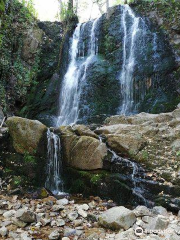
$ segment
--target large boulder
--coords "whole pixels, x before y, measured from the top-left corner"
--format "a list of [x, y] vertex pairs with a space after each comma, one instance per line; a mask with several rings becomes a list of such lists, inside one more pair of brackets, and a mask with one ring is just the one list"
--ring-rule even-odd
[[136, 219], [134, 212], [122, 206], [120, 207], [114, 207], [108, 210], [99, 216], [99, 223], [101, 226], [115, 230], [123, 229], [127, 230], [128, 229], [135, 223]]
[[18, 117], [11, 117], [7, 119], [7, 124], [9, 128], [9, 132], [13, 142], [13, 146], [17, 153], [23, 154], [28, 153], [32, 155], [35, 155], [44, 152], [46, 145], [46, 137], [47, 127], [41, 123], [42, 122], [27, 119]]
[[74, 168], [84, 170], [92, 170], [101, 169], [103, 166], [103, 160], [107, 155], [107, 149], [106, 144], [102, 143], [98, 138], [97, 140], [97, 135], [92, 132], [85, 127], [83, 126], [76, 126], [72, 127], [60, 127], [61, 137], [61, 141], [63, 148], [64, 155], [64, 159], [67, 165]]

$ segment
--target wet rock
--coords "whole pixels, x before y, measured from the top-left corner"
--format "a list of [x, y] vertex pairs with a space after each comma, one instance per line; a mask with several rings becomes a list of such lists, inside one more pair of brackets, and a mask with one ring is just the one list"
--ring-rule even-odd
[[114, 207], [101, 214], [99, 217], [99, 224], [104, 227], [107, 228], [119, 230], [119, 229], [123, 229], [127, 230], [128, 229], [135, 223], [136, 219], [135, 214], [130, 210], [124, 207]]

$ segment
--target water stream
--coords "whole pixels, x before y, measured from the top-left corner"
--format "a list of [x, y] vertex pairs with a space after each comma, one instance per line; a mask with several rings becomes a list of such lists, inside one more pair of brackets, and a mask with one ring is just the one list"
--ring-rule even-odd
[[[123, 61], [122, 70], [120, 76], [121, 92], [122, 98], [122, 102], [120, 106], [120, 114], [126, 115], [132, 113], [135, 107], [133, 94], [134, 90], [133, 77], [135, 62], [135, 50], [138, 33], [140, 30], [140, 21], [142, 21], [141, 17], [136, 17], [132, 10], [128, 5], [124, 5], [122, 14], [121, 25], [122, 26], [124, 35], [123, 40]], [[129, 28], [127, 18], [131, 18], [131, 25]]]
[[88, 68], [92, 61], [94, 56], [98, 53], [98, 40], [95, 33], [98, 23], [98, 19], [94, 19], [91, 24], [90, 37], [87, 48], [88, 48], [86, 57], [85, 50], [85, 44], [82, 40], [83, 32], [84, 34], [84, 29], [87, 23], [82, 24], [78, 24], [74, 32], [70, 50], [70, 63], [67, 71], [64, 77], [60, 96], [59, 103], [60, 109], [59, 116], [57, 122], [57, 126], [63, 125], [67, 125], [72, 124], [77, 122], [79, 113], [79, 106], [80, 98], [82, 90], [82, 86], [85, 84]]
[[46, 180], [45, 185], [46, 188], [53, 192], [53, 194], [58, 195], [62, 193], [63, 193], [64, 188], [63, 190], [62, 170], [62, 166], [61, 149], [61, 144], [59, 136], [48, 129], [47, 134], [47, 143], [48, 157], [47, 172], [47, 176]]

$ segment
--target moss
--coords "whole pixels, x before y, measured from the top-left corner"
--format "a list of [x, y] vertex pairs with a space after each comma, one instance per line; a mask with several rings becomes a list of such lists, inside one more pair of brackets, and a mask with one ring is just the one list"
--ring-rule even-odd
[[[1, 15], [0, 38], [0, 50], [1, 54], [0, 59], [0, 101], [5, 113], [9, 111], [14, 112], [19, 109], [24, 105], [27, 100], [27, 96], [30, 88], [36, 83], [36, 75], [38, 71], [39, 61], [39, 52], [37, 51], [34, 58], [31, 63], [23, 59], [23, 44], [26, 38], [29, 29], [37, 29], [37, 24], [36, 20], [32, 14], [29, 3], [27, 8], [17, 0], [13, 0], [15, 1], [10, 1], [6, 8], [6, 14]], [[3, 0], [0, 0], [0, 13], [3, 5]], [[16, 111], [16, 116], [18, 113]]]
[[69, 192], [74, 193], [82, 193], [86, 195], [93, 194], [97, 194], [97, 190], [98, 188], [104, 180], [108, 177], [110, 173], [106, 171], [102, 170], [92, 171], [81, 171], [70, 168], [67, 168], [65, 171], [65, 175], [67, 183], [67, 184], [69, 187]]

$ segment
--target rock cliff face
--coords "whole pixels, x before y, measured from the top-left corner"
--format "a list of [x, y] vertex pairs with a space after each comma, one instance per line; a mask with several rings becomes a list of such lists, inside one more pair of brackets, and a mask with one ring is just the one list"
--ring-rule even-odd
[[[63, 32], [63, 27], [61, 23], [57, 22], [52, 23], [50, 22], [38, 22], [32, 15], [27, 8], [17, 1], [7, 0], [4, 4], [5, 8], [1, 15], [0, 34], [1, 34], [0, 41], [0, 104], [5, 114], [10, 115], [28, 116], [35, 119], [39, 113], [51, 108], [51, 113], [55, 107], [51, 106], [57, 101], [59, 89], [58, 74], [55, 74], [58, 65], [60, 48]], [[50, 98], [54, 95], [54, 99]], [[58, 94], [55, 96], [55, 92]], [[53, 104], [51, 99], [53, 99]]]
[[18, 114], [19, 112], [27, 101], [27, 95], [30, 88], [35, 84], [35, 80], [37, 72], [39, 58], [40, 46], [42, 42], [43, 32], [37, 25], [36, 21], [25, 7], [24, 7], [17, 1], [13, 1], [5, 1], [5, 7], [1, 16], [0, 35], [1, 33], [0, 42], [0, 104], [3, 108], [5, 113], [9, 115], [14, 113]]

